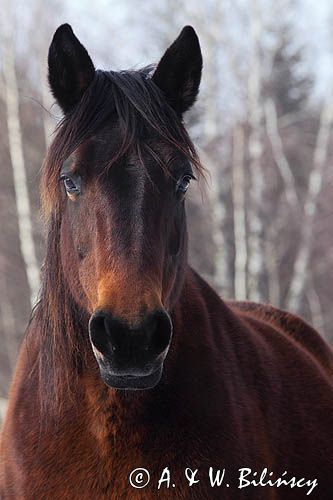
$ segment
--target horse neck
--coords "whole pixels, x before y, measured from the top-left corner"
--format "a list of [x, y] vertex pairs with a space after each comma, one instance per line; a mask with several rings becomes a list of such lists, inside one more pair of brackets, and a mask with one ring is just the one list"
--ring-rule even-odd
[[174, 382], [178, 379], [185, 381], [189, 378], [189, 386], [193, 386], [192, 380], [194, 369], [196, 378], [207, 380], [207, 376], [214, 376], [216, 355], [219, 348], [217, 344], [223, 344], [226, 351], [231, 347], [229, 332], [231, 327], [237, 325], [237, 321], [230, 309], [204, 279], [190, 267], [188, 267], [182, 293], [173, 313], [174, 335], [170, 360], [171, 370], [179, 371], [184, 373], [178, 375]]

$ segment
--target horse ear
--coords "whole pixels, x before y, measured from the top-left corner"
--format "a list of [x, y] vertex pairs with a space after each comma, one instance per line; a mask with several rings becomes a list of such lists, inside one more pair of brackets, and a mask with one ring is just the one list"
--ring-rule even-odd
[[152, 77], [157, 86], [163, 91], [169, 103], [175, 110], [180, 115], [192, 106], [198, 94], [201, 77], [202, 65], [202, 56], [199, 41], [195, 31], [191, 26], [185, 26], [178, 37], [167, 50], [160, 61]]
[[65, 113], [75, 106], [80, 100], [83, 94], [93, 79], [95, 73], [95, 69], [91, 59], [87, 51], [75, 36], [70, 25], [64, 23], [56, 31], [49, 49], [48, 60], [48, 77], [51, 90], [58, 103]]

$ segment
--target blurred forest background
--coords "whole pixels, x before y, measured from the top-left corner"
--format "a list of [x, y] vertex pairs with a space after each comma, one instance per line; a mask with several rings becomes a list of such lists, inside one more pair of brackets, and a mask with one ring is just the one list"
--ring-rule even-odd
[[197, 104], [186, 117], [190, 133], [210, 174], [207, 186], [193, 187], [187, 204], [189, 220], [191, 262], [224, 297], [267, 302], [298, 313], [314, 325], [329, 341], [333, 342], [333, 215], [333, 2], [326, 0], [184, 0], [180, 3], [175, 0], [94, 0], [47, 0], [14, 1], [0, 0], [0, 205], [0, 398], [6, 396], [19, 345], [39, 288], [39, 268], [43, 260], [44, 238], [39, 211], [38, 187], [41, 164], [53, 130], [61, 116], [48, 91], [46, 76], [47, 49], [58, 24], [69, 22], [99, 68], [120, 69], [156, 62], [185, 24], [194, 25], [202, 45], [204, 69], [201, 91]]

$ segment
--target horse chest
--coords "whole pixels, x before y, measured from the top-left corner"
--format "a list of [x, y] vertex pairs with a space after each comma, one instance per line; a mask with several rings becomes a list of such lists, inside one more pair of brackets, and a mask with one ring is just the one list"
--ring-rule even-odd
[[[156, 497], [164, 499], [207, 498], [220, 498], [220, 490], [212, 491], [208, 478], [209, 466], [223, 467], [223, 457], [220, 444], [216, 439], [208, 438], [196, 429], [192, 429], [158, 426], [139, 432], [134, 425], [132, 429], [126, 428], [116, 433], [109, 433], [98, 446], [98, 455], [92, 455], [93, 468], [90, 472], [90, 477], [86, 482], [86, 488], [89, 484], [90, 493], [86, 496], [103, 499], [155, 499]], [[189, 482], [190, 474], [196, 470], [201, 482], [190, 487]], [[147, 482], [144, 487], [138, 487]]]
[[[85, 483], [85, 492], [89, 491], [87, 498], [113, 499], [124, 498], [138, 499], [143, 498], [148, 499], [157, 497], [162, 498], [186, 498], [185, 491], [187, 482], [185, 472], [187, 467], [197, 468], [202, 464], [204, 455], [208, 452], [207, 448], [191, 434], [186, 433], [179, 429], [169, 429], [168, 433], [164, 427], [138, 430], [133, 424], [132, 428], [126, 428], [113, 432], [106, 433], [97, 440], [92, 442], [88, 460], [90, 466], [88, 471], [82, 471], [82, 477], [75, 479], [80, 483]], [[141, 472], [143, 481], [147, 480], [148, 484], [142, 489], [135, 486]], [[165, 477], [165, 481], [160, 482], [160, 488], [158, 483]]]

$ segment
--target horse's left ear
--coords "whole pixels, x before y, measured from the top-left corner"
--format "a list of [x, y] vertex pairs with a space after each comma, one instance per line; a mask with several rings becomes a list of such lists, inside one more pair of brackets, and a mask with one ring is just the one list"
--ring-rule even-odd
[[164, 93], [169, 103], [175, 110], [180, 115], [192, 106], [198, 94], [201, 77], [202, 65], [202, 56], [199, 41], [195, 31], [191, 26], [185, 26], [178, 37], [167, 50], [160, 61], [153, 75], [152, 79], [156, 84]]
[[51, 90], [58, 103], [65, 113], [74, 107], [80, 100], [83, 94], [93, 79], [95, 74], [95, 69], [91, 59], [87, 51], [74, 34], [71, 26], [67, 24], [62, 24], [56, 31], [49, 49], [48, 60], [48, 66], [49, 72], [48, 77]]

